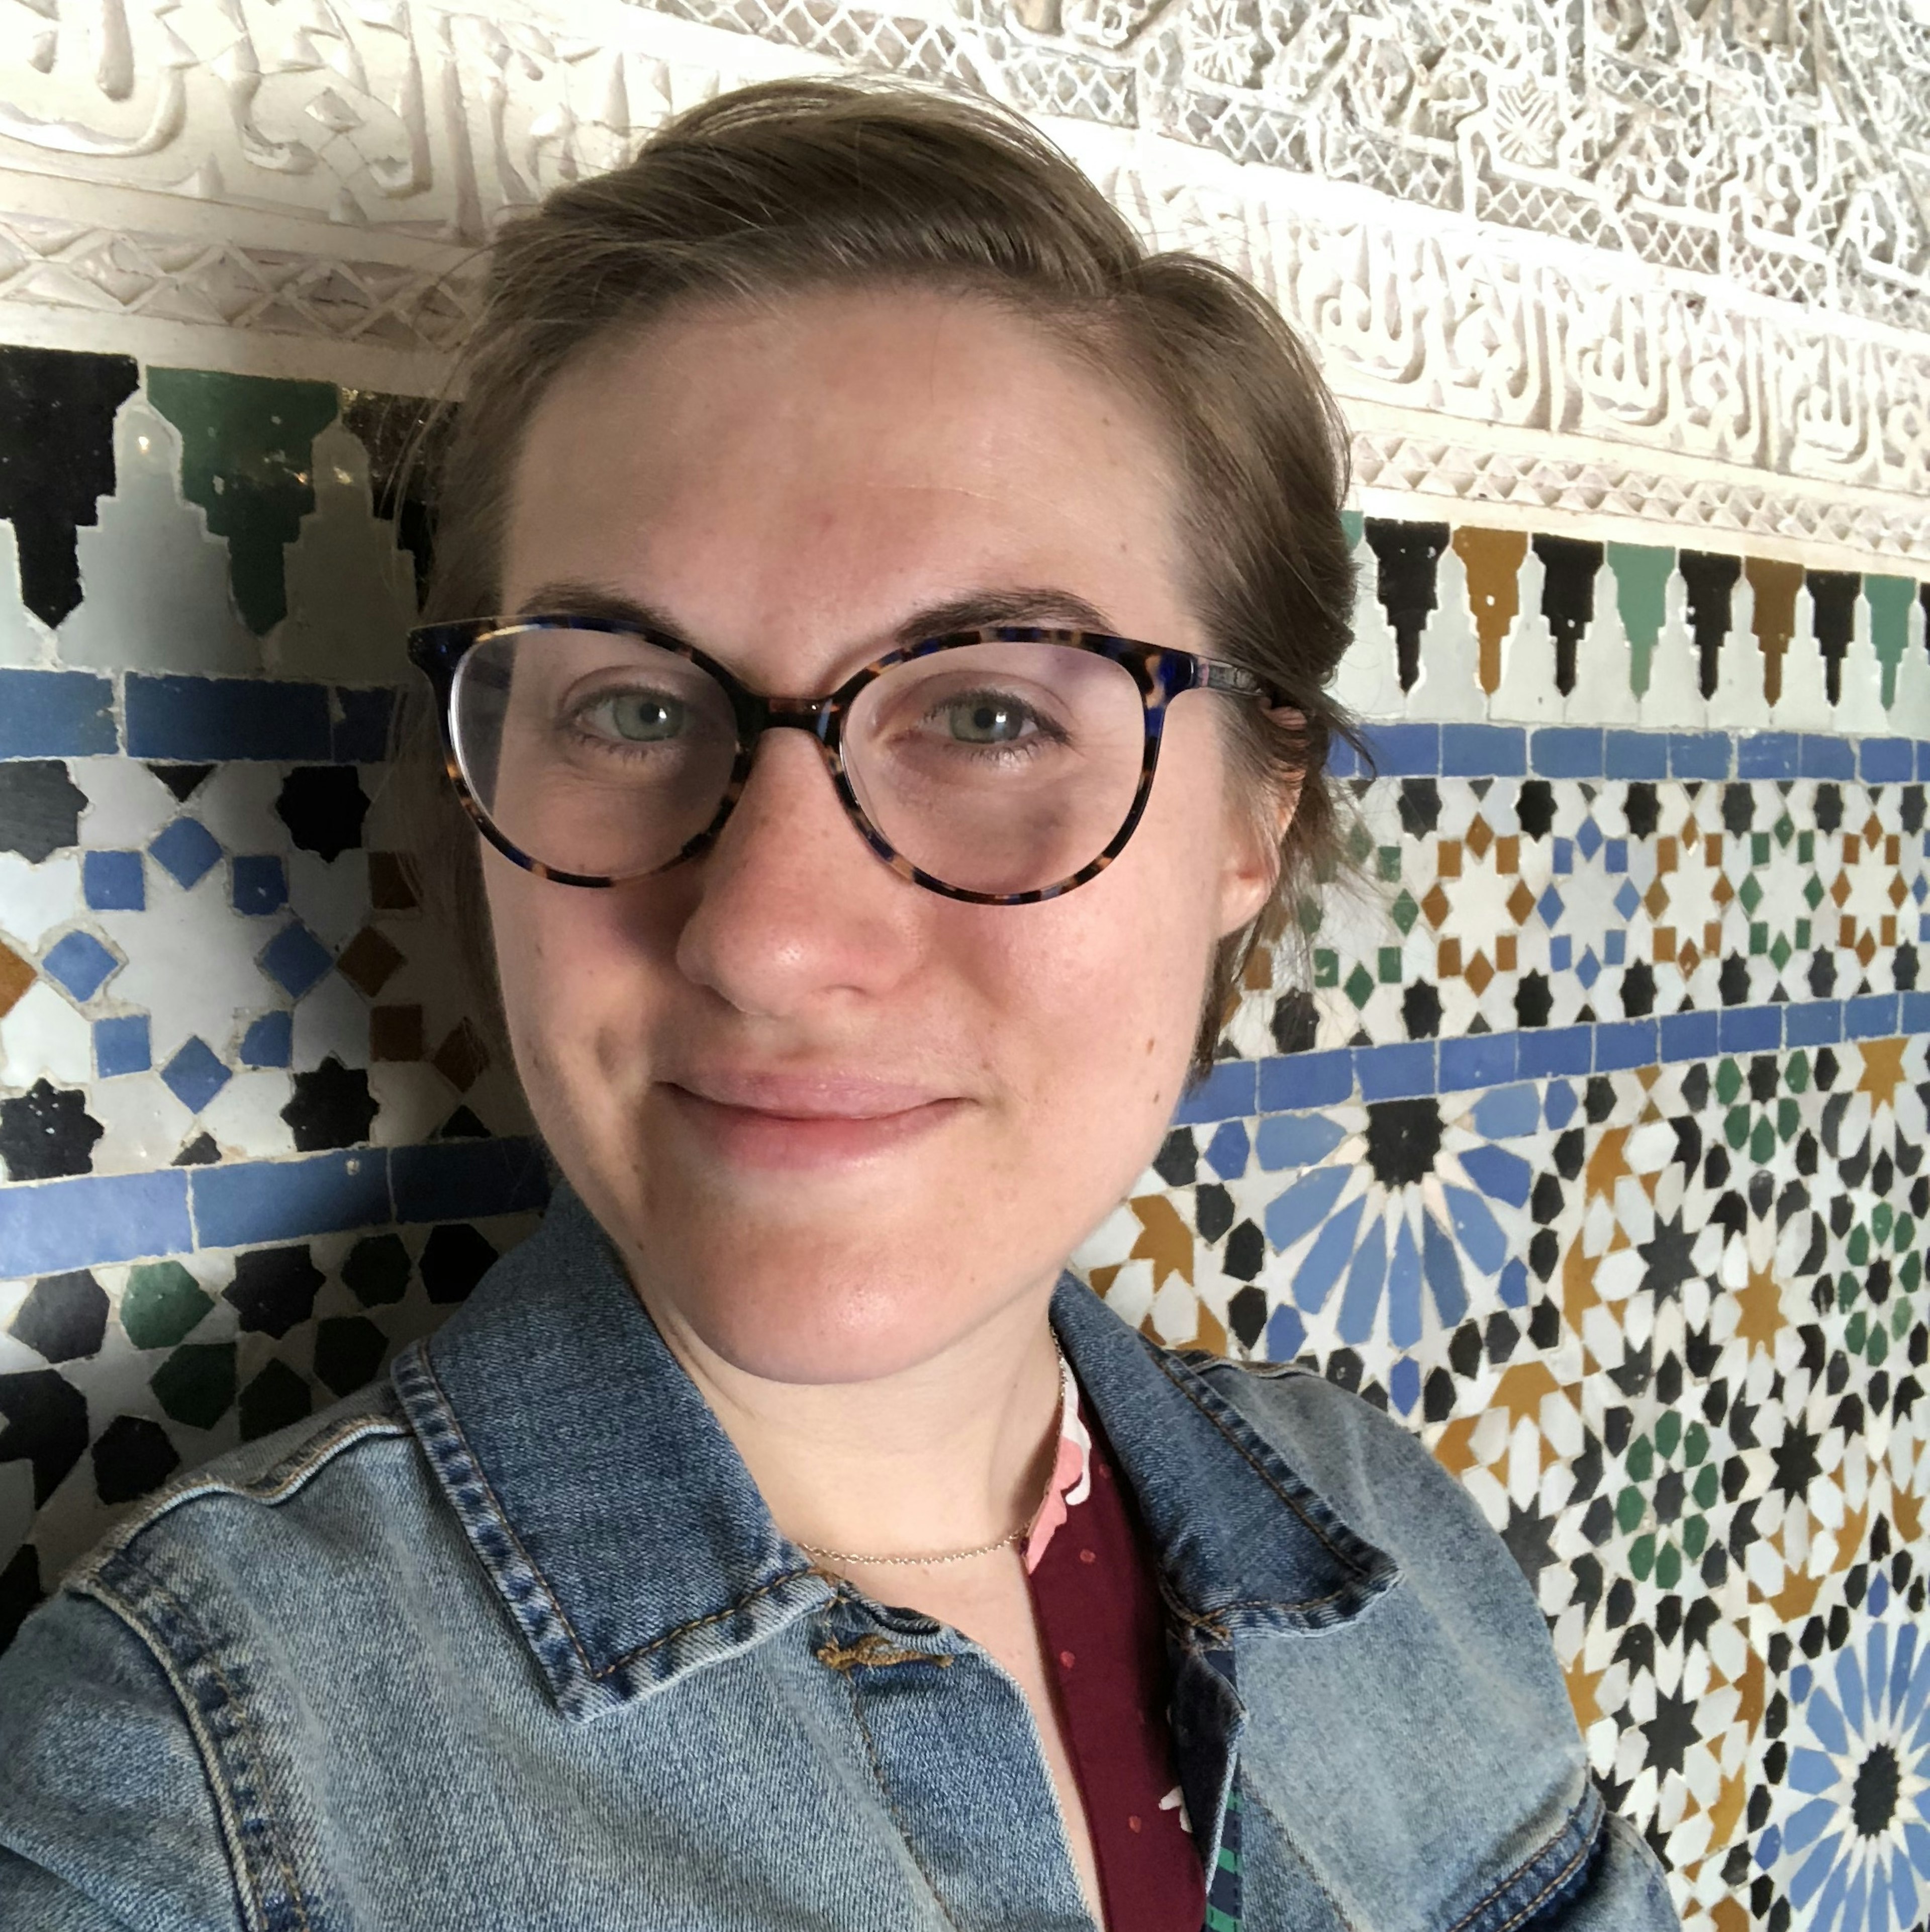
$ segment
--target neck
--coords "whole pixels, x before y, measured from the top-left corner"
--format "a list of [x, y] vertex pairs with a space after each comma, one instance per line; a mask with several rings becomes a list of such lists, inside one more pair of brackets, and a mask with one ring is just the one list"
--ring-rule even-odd
[[914, 1556], [975, 1547], [1022, 1527], [1037, 1506], [1055, 1455], [1059, 1371], [1046, 1311], [1050, 1287], [1022, 1296], [934, 1354], [874, 1380], [805, 1385], [769, 1381], [730, 1364], [676, 1318], [652, 1310], [661, 1330], [739, 1450], [780, 1528], [799, 1543], [867, 1555]]

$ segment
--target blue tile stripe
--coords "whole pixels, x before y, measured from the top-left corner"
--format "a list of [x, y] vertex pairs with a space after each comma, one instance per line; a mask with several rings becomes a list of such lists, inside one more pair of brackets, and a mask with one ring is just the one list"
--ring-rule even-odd
[[379, 762], [389, 755], [390, 729], [398, 693], [392, 686], [352, 687], [256, 677], [214, 677], [131, 672], [112, 676], [82, 671], [0, 668], [0, 760], [124, 754], [163, 761]]
[[1296, 1112], [1358, 1100], [1368, 1102], [1473, 1090], [1525, 1078], [1587, 1076], [1697, 1059], [1842, 1045], [1862, 1040], [1930, 1034], [1930, 992], [1908, 992], [1848, 999], [1734, 1007], [1636, 1019], [1305, 1052], [1254, 1060], [1219, 1062], [1203, 1083], [1190, 1090], [1173, 1117], [1175, 1126], [1200, 1125], [1260, 1114]]
[[[397, 687], [346, 687], [262, 677], [217, 677], [134, 672], [112, 676], [82, 671], [0, 668], [0, 760], [127, 753], [144, 759], [188, 761], [376, 762], [387, 755]], [[1930, 782], [1930, 741], [1891, 736], [1856, 738], [1825, 733], [1695, 731], [1562, 725], [1386, 722], [1362, 726], [1374, 770], [1382, 776], [1529, 776], [1594, 780], [1859, 778], [1871, 783]], [[1350, 749], [1337, 746], [1332, 768], [1342, 778], [1372, 775]]]
[[1488, 724], [1381, 723], [1362, 726], [1371, 764], [1365, 764], [1347, 746], [1337, 747], [1331, 763], [1334, 775], [1342, 778], [1479, 776], [1629, 781], [1818, 778], [1881, 783], [1930, 781], [1930, 742], [1893, 736], [1856, 738], [1817, 733], [1694, 731]]
[[439, 1142], [119, 1175], [93, 1175], [0, 1186], [0, 1277], [17, 1278], [214, 1249], [297, 1240], [370, 1226], [473, 1218], [542, 1208], [550, 1184], [538, 1143], [519, 1138]]

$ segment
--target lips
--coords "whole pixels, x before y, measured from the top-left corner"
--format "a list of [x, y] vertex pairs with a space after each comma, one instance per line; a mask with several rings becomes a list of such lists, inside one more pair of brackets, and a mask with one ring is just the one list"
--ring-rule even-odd
[[945, 1126], [969, 1104], [961, 1097], [919, 1085], [841, 1073], [709, 1068], [680, 1072], [679, 1078], [659, 1083], [674, 1115], [713, 1156], [735, 1166], [776, 1172], [819, 1170], [873, 1162]]

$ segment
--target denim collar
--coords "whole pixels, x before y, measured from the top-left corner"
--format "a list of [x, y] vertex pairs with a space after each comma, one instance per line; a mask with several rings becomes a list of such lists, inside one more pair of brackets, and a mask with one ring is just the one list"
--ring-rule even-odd
[[[463, 1310], [397, 1358], [393, 1378], [432, 1468], [565, 1717], [590, 1719], [749, 1648], [833, 1598], [838, 1587], [778, 1529], [739, 1454], [637, 1298], [607, 1239], [574, 1194], [560, 1190], [538, 1233], [492, 1268]], [[1318, 1628], [1353, 1616], [1394, 1579], [1391, 1559], [1350, 1531], [1214, 1385], [1219, 1376], [1146, 1342], [1068, 1274], [1054, 1293], [1051, 1319], [1137, 1498], [1175, 1622], [1199, 1648], [1225, 1646], [1244, 1631]]]

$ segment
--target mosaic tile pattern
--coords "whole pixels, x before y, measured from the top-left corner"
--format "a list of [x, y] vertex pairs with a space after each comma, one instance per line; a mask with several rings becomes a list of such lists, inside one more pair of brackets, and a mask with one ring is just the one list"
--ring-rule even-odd
[[[1212, 1076], [1188, 1097], [1152, 1168], [1078, 1258], [1119, 1315], [1168, 1343], [1316, 1364], [1413, 1426], [1473, 1492], [1538, 1591], [1603, 1788], [1656, 1846], [1695, 1932], [1893, 1932], [1930, 1911], [1930, 1647], [1926, 1647], [1929, 982], [1930, 588], [1910, 577], [1522, 532], [1354, 518], [1362, 583], [1344, 694], [1371, 721], [1365, 758], [1341, 761], [1353, 865], [1252, 968]], [[385, 792], [388, 733], [427, 532], [395, 469], [414, 404], [331, 388], [0, 348], [0, 395], [56, 399], [73, 440], [46, 489], [23, 442], [3, 476], [17, 560], [0, 572], [0, 1640], [118, 1511], [178, 1469], [352, 1390], [442, 1316], [541, 1210], [546, 1179], [511, 1082], [465, 1012]]]

